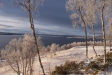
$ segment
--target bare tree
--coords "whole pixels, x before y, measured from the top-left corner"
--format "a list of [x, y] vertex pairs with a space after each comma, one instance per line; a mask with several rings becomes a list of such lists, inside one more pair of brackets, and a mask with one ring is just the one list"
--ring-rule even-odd
[[34, 35], [34, 40], [36, 47], [37, 52], [39, 61], [43, 74], [44, 75], [45, 75], [44, 69], [41, 61], [39, 49], [37, 41], [35, 29], [33, 19], [33, 13], [36, 11], [38, 11], [39, 6], [42, 5], [42, 4], [44, 0], [16, 0], [18, 4], [19, 4], [25, 8], [28, 12], [29, 16], [29, 20], [32, 32], [33, 37]]
[[112, 18], [111, 14], [112, 16], [111, 12], [112, 14], [111, 8], [112, 4], [112, 0], [97, 0], [99, 1], [98, 4], [97, 4], [100, 10], [100, 15], [102, 27], [102, 34], [104, 47], [104, 64], [106, 64], [106, 39], [105, 30], [105, 26], [107, 22], [110, 18], [111, 16]]
[[67, 0], [66, 7], [67, 10], [72, 12], [72, 13], [70, 17], [73, 21], [73, 25], [77, 25], [81, 24], [84, 28], [85, 32], [84, 30], [85, 33], [86, 45], [86, 57], [88, 60], [88, 49], [87, 36], [87, 30], [86, 17], [86, 12], [85, 7], [86, 9], [86, 3], [89, 1], [85, 0]]
[[96, 3], [96, 0], [89, 0], [86, 5], [87, 5], [86, 8], [86, 14], [87, 12], [86, 16], [87, 14], [86, 19], [86, 23], [92, 27], [93, 41], [93, 49], [95, 53], [96, 57], [97, 55], [97, 54], [95, 50], [95, 46], [94, 48], [95, 44], [95, 34], [94, 25], [96, 24], [97, 16], [96, 18], [97, 14], [97, 10], [98, 11]]

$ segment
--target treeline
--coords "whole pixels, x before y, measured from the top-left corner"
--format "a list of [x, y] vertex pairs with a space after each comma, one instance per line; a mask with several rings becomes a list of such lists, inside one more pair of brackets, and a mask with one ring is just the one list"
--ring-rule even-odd
[[[36, 47], [34, 41], [34, 37], [33, 36], [29, 34], [25, 34], [23, 38], [16, 39], [12, 39], [9, 43], [5, 48], [1, 50], [1, 55], [2, 59], [8, 60], [4, 58], [6, 58], [12, 55], [16, 55], [16, 57], [18, 53], [24, 54], [22, 53], [26, 54], [25, 53], [29, 55], [30, 54], [34, 54], [35, 56], [36, 52]], [[54, 54], [55, 54], [55, 52], [69, 49], [74, 47], [81, 46], [85, 46], [86, 44], [86, 42], [75, 42], [67, 44], [65, 44], [61, 46], [58, 44], [54, 43], [50, 44], [52, 45], [44, 46], [44, 43], [41, 41], [41, 37], [38, 37], [37, 40], [39, 51], [41, 56], [42, 55], [43, 55], [47, 53], [48, 52], [49, 53], [50, 52]], [[103, 42], [101, 41], [97, 41], [96, 43], [95, 41], [95, 46], [103, 46]], [[93, 44], [93, 42], [92, 41], [88, 41], [88, 45], [92, 46]], [[108, 46], [110, 43], [107, 43]]]
[[[57, 51], [66, 50], [74, 47], [81, 46], [85, 46], [86, 44], [86, 42], [72, 42], [74, 43], [65, 44], [61, 46], [59, 44], [53, 43], [52, 44], [47, 46], [46, 49], [47, 51], [51, 51], [50, 50], [52, 46], [54, 51], [55, 50]], [[95, 46], [103, 46], [103, 42], [101, 41], [95, 41]], [[93, 41], [88, 41], [88, 45], [91, 46], [93, 45]], [[110, 42], [108, 41], [107, 40], [106, 46], [110, 46]]]

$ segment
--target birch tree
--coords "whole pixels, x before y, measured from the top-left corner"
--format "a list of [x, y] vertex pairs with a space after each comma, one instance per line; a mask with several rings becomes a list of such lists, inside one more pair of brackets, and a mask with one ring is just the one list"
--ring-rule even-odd
[[86, 8], [86, 16], [87, 14], [86, 19], [86, 23], [90, 26], [92, 27], [92, 31], [93, 39], [93, 49], [95, 53], [96, 57], [97, 56], [97, 52], [95, 50], [95, 46], [94, 48], [95, 44], [95, 32], [94, 25], [95, 25], [97, 21], [96, 22], [97, 18], [96, 15], [97, 17], [97, 13], [98, 9], [96, 4], [96, 0], [89, 0], [86, 5], [87, 5]]
[[109, 20], [106, 28], [107, 38], [109, 41], [110, 49], [111, 51], [111, 47], [112, 37], [112, 33], [111, 35], [112, 31], [112, 18], [110, 19]]
[[67, 11], [71, 11], [72, 15], [71, 13], [70, 18], [73, 20], [73, 24], [74, 26], [78, 25], [82, 25], [84, 28], [85, 35], [86, 43], [86, 57], [88, 60], [88, 49], [87, 36], [87, 29], [86, 16], [86, 9], [85, 11], [87, 0], [67, 0], [66, 5], [66, 7]]
[[[0, 7], [4, 5], [2, 3], [1, 0], [0, 1]], [[0, 50], [0, 59], [2, 62], [1, 52]]]
[[111, 12], [112, 8], [112, 0], [97, 0], [99, 1], [97, 5], [98, 5], [100, 13], [100, 17], [102, 26], [102, 35], [103, 39], [104, 51], [104, 64], [106, 64], [106, 41], [105, 28], [106, 25], [108, 20], [110, 19], [111, 16], [112, 18], [112, 13], [111, 15], [112, 11]]
[[34, 40], [36, 47], [37, 52], [39, 61], [43, 74], [44, 75], [45, 75], [44, 69], [41, 61], [39, 49], [37, 41], [35, 29], [34, 25], [33, 14], [35, 11], [38, 11], [39, 6], [42, 5], [42, 4], [44, 0], [16, 0], [18, 4], [22, 6], [24, 8], [26, 8], [24, 9], [28, 12], [30, 25], [32, 32], [33, 37], [34, 35]]

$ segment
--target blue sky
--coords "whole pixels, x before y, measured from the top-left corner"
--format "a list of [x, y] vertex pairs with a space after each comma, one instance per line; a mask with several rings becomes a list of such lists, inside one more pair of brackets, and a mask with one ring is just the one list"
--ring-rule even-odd
[[[36, 15], [34, 15], [34, 20], [36, 31], [37, 33], [42, 34], [50, 34], [67, 35], [84, 35], [84, 29], [81, 27], [77, 27], [77, 28], [72, 26], [72, 21], [69, 17], [70, 13], [67, 12], [65, 8], [65, 6], [66, 0], [45, 0], [43, 4], [44, 5], [40, 7], [38, 12], [36, 17]], [[10, 0], [4, 0], [0, 2], [4, 3], [2, 4], [4, 5], [0, 6], [0, 32], [8, 32], [25, 33], [29, 33], [31, 32], [28, 16], [27, 11], [23, 10], [20, 5], [14, 4], [12, 5], [10, 2]], [[98, 24], [97, 26], [96, 24], [95, 30], [97, 35], [101, 34], [101, 27], [99, 23]], [[88, 33], [90, 36], [91, 32], [91, 30], [89, 27], [88, 29]]]

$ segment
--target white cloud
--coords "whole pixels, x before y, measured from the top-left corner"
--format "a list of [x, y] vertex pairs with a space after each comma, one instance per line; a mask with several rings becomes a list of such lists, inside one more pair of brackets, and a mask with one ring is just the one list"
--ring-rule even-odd
[[[1, 24], [0, 29], [2, 29], [2, 31], [7, 31], [10, 32], [8, 31], [19, 32], [27, 32], [31, 31], [29, 22], [28, 18], [15, 17], [13, 16], [14, 17], [8, 16], [4, 16], [0, 15], [1, 19], [0, 17], [0, 26]], [[40, 21], [35, 21], [35, 25], [36, 31], [37, 32], [45, 34], [57, 34], [72, 35], [81, 35], [84, 33], [80, 33], [82, 32], [78, 29], [69, 28], [59, 25], [61, 26], [57, 25], [54, 25], [46, 24]]]
[[0, 26], [0, 29], [5, 28], [7, 27], [5, 26]]

